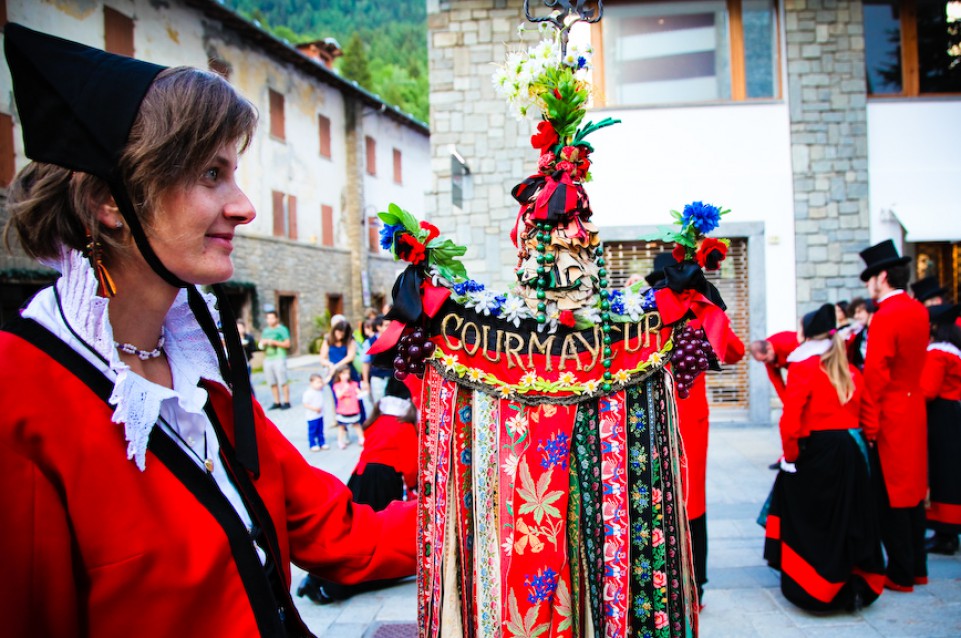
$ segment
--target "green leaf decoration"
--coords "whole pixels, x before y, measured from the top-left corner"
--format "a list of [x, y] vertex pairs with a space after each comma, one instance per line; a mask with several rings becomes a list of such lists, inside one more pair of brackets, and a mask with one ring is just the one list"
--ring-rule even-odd
[[661, 241], [667, 243], [678, 241], [678, 239], [682, 235], [675, 228], [668, 226], [658, 226], [657, 231], [648, 234], [640, 237], [640, 241]]
[[410, 213], [391, 202], [388, 207], [388, 212], [398, 221], [394, 222], [403, 226], [406, 230], [419, 239], [426, 236], [426, 231], [420, 228], [418, 220]]
[[593, 152], [593, 147], [588, 143], [583, 140], [587, 135], [601, 129], [621, 122], [621, 120], [608, 117], [596, 123], [590, 121], [576, 132], [571, 142], [572, 146], [584, 146], [588, 148], [589, 152]]

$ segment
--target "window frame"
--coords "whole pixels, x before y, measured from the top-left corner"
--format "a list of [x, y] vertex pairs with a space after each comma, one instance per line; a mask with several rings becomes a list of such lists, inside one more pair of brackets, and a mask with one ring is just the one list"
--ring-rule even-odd
[[268, 87], [268, 104], [270, 117], [269, 130], [270, 137], [279, 141], [286, 142], [285, 119], [285, 94]]
[[318, 125], [319, 155], [326, 159], [332, 159], [332, 124], [331, 119], [322, 113], [318, 113], [317, 119]]
[[401, 149], [394, 147], [393, 150], [393, 183], [399, 185], [403, 185], [403, 158]]
[[367, 135], [365, 137], [365, 162], [366, 174], [373, 177], [377, 177], [376, 145], [377, 147], [376, 140], [373, 136]]
[[104, 51], [133, 58], [135, 54], [135, 22], [133, 18], [111, 7], [103, 6], [104, 28]]
[[[603, 27], [600, 21], [591, 25], [591, 43], [594, 50], [592, 80], [594, 87], [593, 99], [595, 107], [624, 108], [654, 108], [672, 104], [696, 105], [701, 104], [715, 104], [752, 103], [783, 100], [781, 12], [780, 8], [781, 0], [773, 0], [772, 14], [774, 21], [774, 59], [773, 64], [775, 91], [773, 96], [752, 98], [747, 96], [747, 82], [743, 24], [743, 0], [726, 0], [726, 7], [729, 29], [729, 51], [731, 74], [731, 97], [714, 100], [706, 100], [687, 102], [669, 102], [649, 104], [608, 104], [606, 98], [607, 93], [604, 60], [604, 44]], [[609, 0], [605, 5], [652, 4], [661, 0]]]
[[[958, 97], [961, 92], [921, 92], [920, 63], [920, 56], [918, 35], [917, 12], [917, 0], [898, 0], [900, 36], [901, 68], [901, 91], [897, 93], [876, 93], [866, 92], [868, 100], [881, 99], [947, 97]], [[862, 24], [864, 20], [864, 10], [862, 4]]]

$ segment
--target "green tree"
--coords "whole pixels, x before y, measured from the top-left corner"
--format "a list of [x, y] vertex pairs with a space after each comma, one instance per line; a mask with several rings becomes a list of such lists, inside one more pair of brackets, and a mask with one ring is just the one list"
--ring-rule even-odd
[[372, 79], [364, 43], [359, 33], [355, 32], [344, 48], [339, 67], [340, 72], [346, 79], [355, 81], [363, 87], [369, 90], [373, 90]]

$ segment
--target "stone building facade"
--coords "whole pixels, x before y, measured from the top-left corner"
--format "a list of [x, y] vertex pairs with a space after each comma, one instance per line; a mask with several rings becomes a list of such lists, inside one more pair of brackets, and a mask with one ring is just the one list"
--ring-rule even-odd
[[857, 291], [862, 287], [858, 276], [863, 267], [858, 252], [870, 244], [868, 192], [867, 98], [864, 59], [864, 30], [861, 2], [820, 1], [787, 1], [785, 8], [786, 58], [792, 156], [797, 277], [797, 305], [800, 311], [828, 301], [830, 289]]
[[[740, 335], [745, 342], [797, 326], [797, 317], [823, 303], [865, 295], [858, 251], [889, 237], [906, 253], [936, 266], [917, 276], [934, 273], [960, 293], [961, 220], [954, 184], [961, 183], [961, 160], [952, 149], [961, 144], [961, 88], [931, 96], [908, 91], [893, 95], [873, 94], [867, 73], [866, 40], [878, 44], [894, 26], [910, 32], [905, 11], [889, 8], [832, 0], [793, 0], [702, 2], [605, 1], [605, 18], [596, 26], [577, 25], [570, 38], [594, 47], [592, 118], [615, 117], [622, 123], [591, 135], [593, 183], [586, 185], [602, 238], [617, 250], [625, 271], [611, 276], [615, 283], [630, 270], [643, 274], [660, 248], [639, 238], [671, 220], [669, 212], [697, 199], [732, 209], [717, 234], [736, 239], [743, 255], [720, 276], [747, 301]], [[514, 254], [507, 236], [518, 212], [509, 190], [536, 169], [536, 151], [527, 143], [535, 122], [517, 122], [491, 86], [491, 74], [510, 52], [536, 43], [537, 34], [518, 34], [524, 3], [505, 0], [429, 0], [433, 188], [427, 201], [433, 222], [469, 246], [465, 262], [472, 277], [499, 288], [511, 284]], [[767, 421], [773, 397], [762, 368], [745, 363], [740, 383], [747, 383], [750, 407], [730, 416], [733, 420]], [[529, 3], [543, 16], [544, 2]]]
[[[161, 3], [145, 0], [106, 0], [39, 3], [27, 0], [5, 2], [7, 19], [52, 34], [168, 66], [190, 65], [222, 73], [257, 109], [261, 120], [255, 137], [240, 161], [237, 178], [259, 213], [252, 223], [238, 230], [234, 277], [226, 284], [234, 310], [259, 331], [265, 306], [274, 306], [291, 329], [296, 352], [306, 352], [324, 317], [340, 311], [356, 324], [365, 306], [387, 302], [399, 267], [377, 242], [378, 213], [392, 202], [420, 214], [429, 182], [429, 131], [426, 125], [335, 74], [328, 66], [336, 51], [332, 42], [313, 43], [302, 51], [272, 36], [214, 0], [177, 0]], [[15, 251], [0, 258], [0, 291], [3, 313], [12, 313], [27, 296], [54, 276], [21, 254]], [[0, 155], [11, 160], [10, 174], [0, 174], [0, 199], [4, 198], [13, 171], [26, 163], [5, 62], [0, 71]]]

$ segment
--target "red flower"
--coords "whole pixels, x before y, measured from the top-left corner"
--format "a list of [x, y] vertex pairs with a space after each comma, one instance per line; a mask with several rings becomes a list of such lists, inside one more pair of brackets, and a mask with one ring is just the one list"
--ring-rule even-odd
[[428, 231], [428, 234], [426, 238], [423, 243], [425, 246], [430, 243], [431, 240], [439, 235], [439, 229], [434, 225], [426, 221], [420, 221], [420, 228]]
[[533, 148], [538, 149], [543, 153], [548, 151], [558, 142], [558, 135], [552, 125], [549, 121], [544, 120], [538, 123], [537, 127], [538, 133], [531, 136], [531, 144]]
[[421, 262], [425, 259], [425, 245], [408, 233], [404, 232], [397, 235], [395, 249], [398, 257], [413, 264], [417, 264]]
[[573, 328], [575, 324], [575, 319], [574, 314], [572, 310], [564, 310], [560, 312], [558, 320], [560, 324], [570, 328]]
[[548, 151], [541, 154], [538, 161], [538, 170], [542, 173], [552, 173], [554, 169], [554, 163], [556, 159], [555, 155], [552, 152]]
[[708, 270], [716, 270], [720, 267], [720, 263], [726, 258], [728, 247], [725, 243], [717, 239], [708, 237], [702, 240], [695, 254], [695, 259], [699, 265]]
[[677, 243], [672, 251], [672, 255], [677, 262], [681, 262], [686, 259], [687, 251], [687, 247]]

